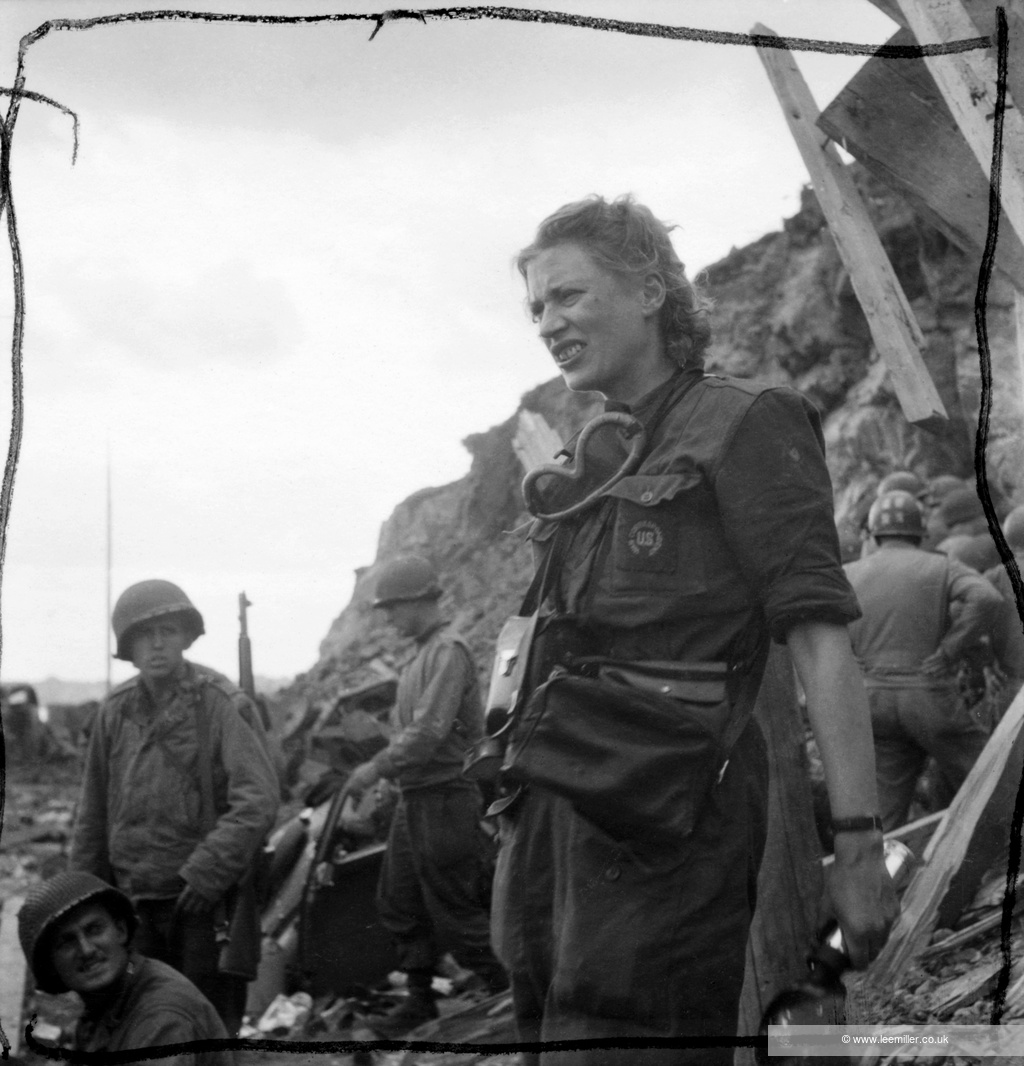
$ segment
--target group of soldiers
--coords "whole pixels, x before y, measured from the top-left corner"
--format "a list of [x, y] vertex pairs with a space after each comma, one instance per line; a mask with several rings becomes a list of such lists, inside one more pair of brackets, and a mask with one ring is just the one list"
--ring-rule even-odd
[[[41, 991], [79, 993], [85, 1009], [73, 1038], [77, 1050], [111, 1052], [238, 1036], [249, 981], [256, 976], [261, 942], [252, 875], [277, 812], [279, 787], [262, 722], [251, 700], [227, 678], [183, 656], [204, 629], [203, 618], [182, 589], [168, 581], [149, 579], [124, 591], [112, 612], [118, 657], [133, 662], [139, 674], [110, 693], [92, 727], [67, 870], [41, 883], [28, 896], [18, 916], [22, 946]], [[487, 994], [508, 989], [508, 979], [490, 947], [487, 838], [481, 829], [480, 792], [461, 773], [465, 748], [482, 734], [482, 710], [475, 668], [465, 641], [440, 614], [438, 576], [427, 561], [411, 556], [383, 567], [375, 601], [400, 636], [414, 640], [418, 652], [403, 674], [392, 715], [393, 733], [389, 746], [349, 775], [346, 792], [361, 792], [386, 776], [400, 785], [402, 798], [392, 820], [379, 894], [380, 919], [395, 939], [410, 995], [390, 1014], [366, 1018], [382, 1037], [399, 1035], [437, 1014], [432, 984], [442, 952], [451, 951]], [[196, 1063], [227, 1063], [230, 1051], [196, 1052]]]
[[[480, 792], [463, 770], [485, 731], [476, 670], [465, 641], [445, 617], [438, 572], [420, 556], [391, 560], [378, 571], [375, 604], [415, 650], [400, 679], [388, 746], [352, 772], [343, 787], [354, 796], [389, 778], [400, 791], [378, 888], [378, 907], [409, 980], [406, 1000], [366, 1024], [383, 1037], [398, 1037], [438, 1014], [431, 985], [440, 956], [449, 951], [489, 994], [509, 989], [525, 1065], [730, 1064], [767, 826], [768, 764], [764, 737], [752, 712], [771, 642], [788, 645], [824, 768], [834, 852], [828, 895], [854, 967], [865, 967], [882, 949], [899, 908], [883, 858], [883, 831], [905, 819], [925, 758], [935, 757], [947, 791], [956, 790], [992, 727], [957, 690], [958, 665], [987, 642], [1009, 682], [1021, 676], [1022, 651], [1007, 598], [977, 568], [994, 565], [971, 487], [889, 479], [868, 515], [862, 558], [843, 563], [818, 411], [799, 392], [705, 373], [703, 359], [711, 338], [709, 302], [688, 278], [664, 223], [631, 197], [592, 197], [554, 211], [516, 259], [539, 336], [569, 390], [601, 394], [607, 406], [532, 483], [527, 499], [536, 572], [514, 626], [524, 643], [494, 673], [521, 669], [503, 721], [488, 714], [488, 743], [505, 757], [490, 816], [498, 826], [497, 863], [489, 863]], [[117, 1051], [236, 1034], [259, 943], [249, 874], [276, 813], [278, 786], [260, 722], [250, 701], [226, 679], [183, 658], [203, 629], [203, 618], [178, 586], [149, 580], [126, 590], [113, 612], [118, 655], [140, 671], [106, 699], [92, 730], [68, 871], [37, 886], [20, 912], [21, 941], [41, 989], [78, 992], [86, 1007], [74, 1040], [80, 1051]], [[1005, 533], [1015, 550], [1024, 542], [1024, 518], [1011, 511]], [[220, 1049], [175, 1061], [224, 1061]]]
[[[934, 809], [945, 808], [962, 784], [1010, 701], [1024, 682], [1024, 634], [1008, 572], [999, 557], [975, 485], [946, 474], [925, 482], [909, 471], [897, 471], [883, 478], [864, 521], [860, 557], [844, 566], [861, 605], [862, 617], [849, 626], [854, 651], [862, 668], [869, 697], [882, 822], [886, 831], [905, 823], [928, 767], [928, 794], [919, 798]], [[1024, 506], [1002, 511], [1002, 532], [1011, 551], [1019, 560], [1024, 554]]]

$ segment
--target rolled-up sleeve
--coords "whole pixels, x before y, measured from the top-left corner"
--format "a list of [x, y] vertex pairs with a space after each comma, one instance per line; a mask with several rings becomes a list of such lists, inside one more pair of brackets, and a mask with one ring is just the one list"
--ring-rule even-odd
[[759, 395], [736, 426], [721, 455], [712, 480], [727, 539], [747, 579], [760, 600], [772, 638], [782, 643], [793, 624], [813, 620], [846, 624], [861, 616], [856, 597], [843, 571], [836, 529], [831, 481], [825, 462], [824, 444], [817, 412], [800, 394], [788, 389], [770, 389]]

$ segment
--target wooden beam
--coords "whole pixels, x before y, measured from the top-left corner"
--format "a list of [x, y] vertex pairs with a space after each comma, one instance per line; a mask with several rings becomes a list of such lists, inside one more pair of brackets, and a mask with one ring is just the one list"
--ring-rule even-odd
[[867, 972], [867, 979], [877, 986], [888, 986], [895, 982], [905, 965], [925, 947], [949, 888], [971, 846], [978, 824], [1001, 786], [1019, 782], [1021, 770], [1019, 759], [1024, 738], [1024, 692], [1022, 688], [1002, 718], [947, 811], [946, 815], [925, 852], [924, 865], [917, 870], [902, 900], [902, 909], [885, 947]]
[[[851, 177], [833, 145], [815, 125], [820, 113], [790, 51], [782, 49], [757, 49], [812, 180], [815, 191], [868, 322], [877, 349], [888, 366], [896, 394], [909, 422], [934, 430], [948, 417], [922, 356], [925, 340]], [[773, 31], [759, 24], [751, 31], [755, 34], [774, 35]]]
[[918, 956], [922, 960], [946, 953], [963, 946], [986, 933], [1000, 926], [1002, 922], [1002, 912], [1001, 907], [972, 924], [949, 935], [923, 949]]
[[[964, 5], [976, 26], [978, 34], [988, 34], [992, 32], [992, 25], [994, 21], [994, 9], [997, 2], [1006, 7], [1008, 0], [964, 0]], [[899, 6], [898, 0], [870, 0], [871, 3], [903, 28], [907, 28], [908, 24], [905, 16]], [[1019, 0], [1009, 0], [1010, 7]]]
[[[890, 60], [875, 58], [868, 61], [821, 114], [817, 126], [852, 155], [879, 180], [897, 190], [913, 210], [969, 255], [974, 269], [978, 268], [987, 235], [989, 211], [989, 189], [986, 174], [965, 141], [922, 59]], [[996, 266], [1010, 280], [1024, 276], [1024, 248], [1003, 214], [996, 251]], [[910, 31], [901, 31], [886, 43], [897, 45], [911, 45], [916, 41]]]
[[1002, 960], [997, 958], [983, 962], [967, 971], [937, 987], [928, 995], [928, 1005], [931, 1012], [940, 1017], [950, 1014], [959, 1008], [982, 998], [994, 985], [1002, 968]]
[[898, 5], [897, 0], [871, 0], [872, 4], [902, 27], [906, 28], [906, 21]]
[[[997, 92], [997, 67], [994, 49], [925, 57], [924, 61], [963, 136], [986, 176], [990, 175], [993, 146], [993, 124]], [[920, 43], [943, 43], [976, 36], [977, 28], [961, 0], [897, 0], [908, 26]], [[1001, 201], [1010, 225], [1020, 241], [1024, 241], [1024, 119], [1017, 108], [1008, 105], [1004, 114], [1001, 178]], [[1015, 282], [1018, 287], [1024, 286], [1024, 279], [1018, 277]]]
[[[10, 1044], [9, 1055], [17, 1057], [19, 1053], [22, 1027], [23, 1002], [25, 993], [26, 960], [20, 946], [17, 929], [17, 914], [24, 902], [21, 896], [4, 899], [0, 916], [0, 1023]], [[5, 1049], [4, 1059], [9, 1057]]]
[[524, 409], [519, 414], [512, 443], [514, 451], [524, 471], [527, 472], [545, 463], [551, 462], [564, 445], [558, 434], [547, 422], [541, 414]]

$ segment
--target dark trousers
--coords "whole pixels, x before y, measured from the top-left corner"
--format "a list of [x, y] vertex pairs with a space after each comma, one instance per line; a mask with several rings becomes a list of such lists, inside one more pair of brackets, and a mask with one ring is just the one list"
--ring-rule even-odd
[[204, 994], [218, 1012], [230, 1036], [236, 1037], [241, 1026], [245, 1006], [247, 983], [243, 978], [220, 973], [218, 969], [220, 950], [211, 916], [195, 917], [178, 914], [175, 910], [175, 900], [135, 900], [139, 923], [134, 942], [135, 948], [142, 954], [167, 963], [184, 975]]
[[877, 784], [883, 828], [888, 831], [906, 823], [916, 784], [924, 769], [929, 755], [937, 762], [945, 794], [941, 797], [947, 804], [960, 787], [988, 740], [989, 730], [960, 702], [954, 689], [894, 688], [868, 686], [874, 742]]
[[461, 782], [403, 792], [393, 819], [379, 880], [377, 900], [381, 921], [395, 940], [401, 969], [422, 979], [433, 973], [440, 956], [447, 951], [465, 968], [477, 973], [490, 983], [503, 972], [491, 948], [487, 899], [489, 869], [486, 860], [487, 840], [480, 826], [481, 802], [477, 788]]
[[[502, 819], [502, 842], [494, 888], [495, 946], [511, 977], [518, 1034], [522, 1041], [631, 1040], [634, 1046], [543, 1053], [523, 1060], [553, 1066], [616, 1066], [620, 1063], [732, 1065], [734, 1048], [712, 1045], [717, 1037], [735, 1038], [748, 934], [755, 904], [757, 875], [766, 836], [767, 766], [764, 739], [753, 722], [738, 742], [720, 783], [715, 785], [694, 831], [674, 847], [642, 847], [614, 840], [576, 812], [567, 800], [532, 785]], [[651, 1038], [672, 1040], [674, 1047], [654, 1048]]]

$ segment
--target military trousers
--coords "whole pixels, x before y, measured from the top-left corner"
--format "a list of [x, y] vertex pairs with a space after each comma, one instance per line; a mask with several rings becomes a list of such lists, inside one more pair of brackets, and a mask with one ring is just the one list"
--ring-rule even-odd
[[913, 800], [916, 784], [924, 769], [929, 756], [934, 757], [950, 796], [958, 790], [988, 740], [989, 729], [963, 705], [952, 686], [941, 689], [917, 687], [898, 688], [869, 685], [868, 692], [874, 742], [877, 784], [883, 829], [888, 831], [905, 823]]
[[623, 1062], [652, 1064], [732, 1064], [747, 941], [756, 898], [756, 881], [767, 832], [767, 755], [761, 729], [752, 721], [736, 745], [721, 781], [713, 788], [694, 831], [674, 846], [645, 846], [612, 839], [576, 812], [567, 800], [530, 785], [501, 818], [501, 844], [494, 887], [493, 916], [496, 949], [511, 978], [520, 1041], [618, 1040], [618, 1047], [566, 1050], [550, 1049], [522, 1060], [552, 1066], [614, 1066]]
[[407, 972], [432, 973], [442, 954], [449, 951], [460, 965], [479, 974], [488, 984], [501, 983], [501, 968], [491, 948], [488, 902], [490, 870], [486, 855], [487, 839], [480, 825], [481, 801], [477, 787], [469, 782], [458, 782], [404, 791], [394, 814], [378, 883], [377, 902], [381, 921], [394, 939], [401, 968]]
[[175, 900], [134, 900], [139, 923], [133, 946], [142, 954], [165, 962], [187, 977], [212, 1004], [221, 1018], [229, 1035], [235, 1038], [241, 1026], [246, 1001], [247, 983], [243, 978], [219, 972], [220, 945], [217, 938], [212, 915], [194, 916], [181, 914], [175, 910]]

